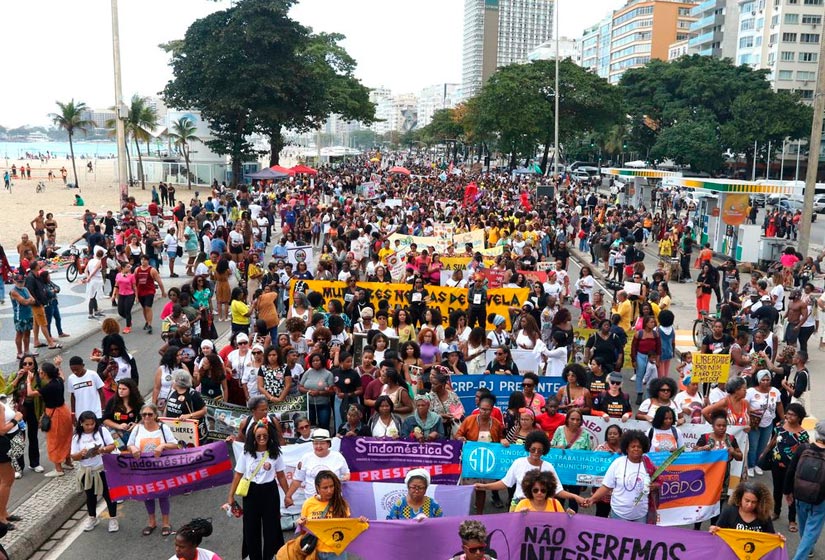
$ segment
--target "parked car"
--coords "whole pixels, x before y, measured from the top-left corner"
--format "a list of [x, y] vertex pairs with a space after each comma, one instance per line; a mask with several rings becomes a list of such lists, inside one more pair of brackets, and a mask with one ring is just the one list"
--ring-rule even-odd
[[[779, 201], [777, 205], [780, 211], [789, 211], [795, 213], [798, 211], [803, 211], [804, 207], [804, 203], [801, 201], [793, 199], [784, 198]], [[812, 214], [811, 221], [815, 223], [817, 216], [816, 210]]]
[[816, 195], [814, 199], [814, 213], [825, 213], [825, 195]]

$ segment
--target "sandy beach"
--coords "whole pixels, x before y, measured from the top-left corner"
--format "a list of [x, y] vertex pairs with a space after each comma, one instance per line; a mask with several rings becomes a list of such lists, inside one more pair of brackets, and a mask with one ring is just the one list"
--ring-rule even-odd
[[[63, 247], [82, 234], [81, 217], [86, 207], [100, 216], [110, 210], [117, 212], [119, 205], [118, 187], [115, 180], [116, 159], [106, 159], [92, 160], [94, 170], [90, 173], [86, 167], [89, 160], [77, 160], [78, 181], [81, 189], [69, 189], [64, 186], [60, 174], [60, 167], [65, 166], [68, 171], [67, 182], [74, 183], [70, 159], [52, 159], [47, 163], [36, 160], [20, 160], [8, 159], [4, 169], [10, 169], [13, 163], [19, 168], [28, 164], [32, 166], [32, 180], [18, 178], [12, 180], [11, 192], [4, 189], [0, 192], [0, 242], [7, 252], [13, 252], [23, 233], [27, 233], [33, 238], [33, 230], [30, 223], [41, 208], [46, 213], [52, 212], [58, 223], [57, 242]], [[130, 196], [134, 196], [139, 205], [147, 204], [151, 198], [151, 184], [147, 181], [145, 192], [139, 185], [130, 189]], [[177, 187], [177, 198], [188, 204], [188, 188], [184, 185]], [[74, 195], [79, 192], [86, 203], [84, 209], [74, 206]], [[36, 187], [40, 180], [47, 186], [44, 193], [36, 193]], [[46, 179], [50, 168], [56, 178], [50, 182]], [[208, 189], [200, 186], [201, 197]]]

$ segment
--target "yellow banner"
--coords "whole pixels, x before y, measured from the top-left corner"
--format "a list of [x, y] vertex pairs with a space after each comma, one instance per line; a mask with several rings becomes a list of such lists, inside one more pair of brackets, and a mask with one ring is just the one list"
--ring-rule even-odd
[[358, 519], [348, 518], [334, 518], [328, 519], [307, 520], [306, 528], [314, 534], [324, 546], [324, 552], [332, 552], [339, 554], [343, 552], [350, 543], [369, 527], [369, 524]]
[[752, 531], [729, 529], [719, 529], [715, 534], [724, 541], [736, 555], [741, 560], [754, 560], [762, 558], [774, 549], [784, 546], [784, 541], [779, 535]]
[[[441, 311], [443, 327], [449, 326], [448, 320], [450, 312], [458, 310], [468, 311], [468, 289], [427, 285], [425, 289], [430, 299], [428, 307], [436, 307]], [[529, 288], [499, 288], [488, 290], [486, 313], [500, 315], [506, 318], [507, 329], [511, 329], [509, 307], [520, 307], [529, 297]], [[358, 282], [357, 286], [366, 289], [374, 311], [378, 309], [379, 301], [386, 299], [391, 309], [407, 307], [409, 303], [405, 296], [412, 289], [410, 284], [387, 284], [375, 282]], [[290, 306], [294, 303], [294, 291], [297, 284], [306, 292], [313, 291], [321, 293], [326, 301], [337, 299], [343, 303], [347, 287], [345, 282], [312, 280], [302, 281], [291, 280]], [[495, 326], [487, 322], [486, 328], [491, 331]]]
[[504, 250], [504, 245], [499, 245], [497, 246], [478, 251], [484, 256], [498, 256], [503, 254]]
[[726, 354], [705, 354], [693, 352], [693, 368], [691, 378], [692, 382], [705, 383], [725, 383], [728, 379], [730, 367], [730, 356]]
[[[471, 261], [471, 257], [445, 257], [440, 257], [443, 264], [443, 270], [466, 270], [468, 265]], [[495, 265], [495, 259], [485, 259], [483, 261], [485, 268], [490, 268]]]

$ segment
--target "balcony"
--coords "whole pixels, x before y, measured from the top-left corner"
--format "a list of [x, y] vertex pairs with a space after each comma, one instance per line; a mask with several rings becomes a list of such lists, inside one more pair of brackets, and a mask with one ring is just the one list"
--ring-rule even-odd
[[688, 44], [689, 48], [694, 49], [699, 47], [708, 43], [717, 42], [721, 42], [722, 38], [722, 31], [710, 31], [712, 32], [705, 33], [689, 39]]
[[707, 0], [695, 6], [691, 10], [691, 15], [695, 16], [699, 16], [708, 11], [716, 8], [718, 0]]
[[709, 27], [712, 27], [717, 25], [722, 26], [724, 22], [724, 15], [720, 14], [712, 14], [708, 16], [691, 23], [690, 28], [690, 32], [698, 32]]

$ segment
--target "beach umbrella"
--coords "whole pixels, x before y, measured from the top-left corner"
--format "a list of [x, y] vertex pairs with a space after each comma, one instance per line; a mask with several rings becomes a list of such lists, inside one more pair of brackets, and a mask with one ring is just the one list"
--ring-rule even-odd
[[257, 172], [249, 174], [246, 176], [252, 179], [271, 180], [283, 178], [288, 176], [288, 174], [271, 169], [267, 168]]
[[391, 174], [400, 174], [407, 175], [407, 176], [411, 175], [411, 171], [404, 167], [399, 166], [395, 166], [390, 168], [388, 171]]
[[289, 169], [294, 173], [299, 174], [317, 175], [318, 171], [308, 166], [302, 165], [297, 165]]
[[279, 165], [275, 165], [269, 168], [269, 169], [275, 172], [281, 173], [284, 174], [280, 176], [291, 176], [295, 174], [295, 172], [288, 168]]

